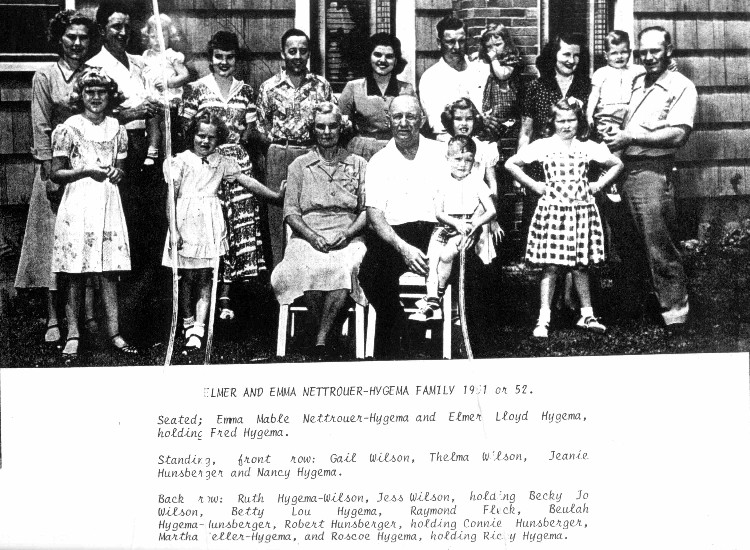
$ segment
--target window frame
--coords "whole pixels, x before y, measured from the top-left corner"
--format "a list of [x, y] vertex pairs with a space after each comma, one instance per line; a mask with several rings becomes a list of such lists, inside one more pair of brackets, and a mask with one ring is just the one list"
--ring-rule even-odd
[[[0, 53], [0, 73], [7, 72], [35, 72], [44, 66], [57, 59], [57, 54], [36, 53], [26, 54]], [[63, 9], [75, 9], [75, 0], [64, 0], [63, 5]], [[29, 2], [18, 1], [17, 4], [24, 4]], [[34, 58], [24, 61], [23, 57]]]

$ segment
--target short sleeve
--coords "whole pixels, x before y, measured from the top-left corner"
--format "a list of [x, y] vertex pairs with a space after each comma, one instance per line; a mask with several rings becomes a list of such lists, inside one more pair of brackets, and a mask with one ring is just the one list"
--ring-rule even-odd
[[198, 111], [199, 105], [199, 94], [198, 87], [192, 84], [190, 84], [185, 88], [179, 114], [182, 118], [191, 119], [195, 117]]
[[606, 78], [606, 67], [601, 67], [595, 71], [592, 77], [592, 86], [601, 88]]
[[303, 173], [303, 163], [295, 160], [289, 167], [287, 178], [287, 185], [284, 200], [283, 216], [285, 220], [288, 216], [296, 215], [301, 216], [302, 212], [300, 206], [300, 198], [302, 187]]
[[59, 124], [54, 130], [52, 134], [52, 157], [70, 157], [75, 146], [74, 141], [74, 135], [72, 129], [64, 124]]
[[167, 49], [167, 59], [171, 65], [180, 64], [184, 64], [185, 60], [184, 54], [176, 51], [172, 49]]
[[524, 164], [530, 164], [534, 162], [541, 161], [544, 154], [544, 147], [545, 139], [541, 139], [530, 143], [519, 150], [516, 155]]
[[125, 126], [120, 125], [118, 130], [117, 143], [117, 159], [120, 160], [127, 158], [128, 150], [128, 135]]
[[695, 86], [687, 80], [683, 89], [678, 93], [674, 94], [672, 106], [667, 116], [666, 121], [669, 126], [684, 126], [693, 127], [695, 114], [697, 105], [697, 94]]
[[591, 140], [589, 140], [582, 142], [586, 148], [586, 154], [589, 160], [600, 164], [604, 164], [612, 160], [613, 156], [606, 145], [603, 143], [597, 143]]
[[473, 181], [473, 186], [477, 195], [483, 202], [488, 203], [492, 201], [490, 188], [484, 181], [483, 179], [478, 178]]
[[[183, 155], [177, 155], [172, 157], [169, 161], [164, 163], [163, 168], [165, 180], [168, 180], [171, 175], [171, 177], [177, 191], [178, 190], [182, 182], [183, 173], [186, 165], [182, 156]], [[169, 168], [169, 171], [166, 169]]]
[[345, 86], [340, 96], [338, 105], [342, 115], [347, 115], [345, 116], [351, 117], [353, 113], [354, 99], [354, 81], [349, 81]]
[[388, 205], [387, 186], [383, 184], [386, 181], [382, 166], [383, 162], [379, 162], [380, 158], [373, 157], [368, 164], [366, 169], [365, 184], [367, 191], [365, 202], [365, 207], [373, 207], [385, 212]]

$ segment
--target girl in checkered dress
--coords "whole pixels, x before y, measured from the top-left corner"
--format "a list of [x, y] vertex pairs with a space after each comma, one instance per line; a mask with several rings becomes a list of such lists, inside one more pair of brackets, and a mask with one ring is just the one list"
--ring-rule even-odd
[[[582, 306], [577, 327], [602, 334], [606, 329], [594, 316], [590, 298], [588, 266], [604, 260], [604, 249], [602, 225], [593, 195], [609, 184], [623, 168], [622, 162], [608, 151], [606, 146], [587, 140], [589, 130], [581, 105], [574, 99], [563, 99], [552, 106], [546, 128], [546, 138], [537, 140], [524, 147], [507, 161], [505, 166], [516, 180], [541, 196], [532, 220], [526, 252], [526, 261], [545, 266], [541, 286], [541, 306], [539, 319], [533, 334], [537, 337], [547, 337], [554, 289], [558, 273], [570, 269]], [[535, 161], [540, 162], [544, 169], [546, 182], [536, 181], [523, 171], [523, 167]], [[592, 161], [601, 164], [606, 170], [596, 182], [588, 182], [588, 164]]]

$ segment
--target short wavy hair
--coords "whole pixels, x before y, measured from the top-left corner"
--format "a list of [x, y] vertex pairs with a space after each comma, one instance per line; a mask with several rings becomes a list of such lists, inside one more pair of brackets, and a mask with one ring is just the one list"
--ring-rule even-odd
[[225, 144], [229, 137], [229, 130], [224, 120], [219, 116], [208, 111], [204, 111], [191, 119], [185, 130], [185, 138], [188, 149], [192, 149], [194, 139], [199, 129], [201, 124], [211, 125], [215, 127], [217, 131], [217, 146]]
[[220, 30], [211, 37], [207, 44], [207, 53], [210, 64], [215, 50], [234, 51], [239, 57], [240, 51], [240, 46], [237, 34], [229, 31]]
[[340, 123], [343, 121], [343, 115], [337, 104], [328, 101], [324, 101], [319, 103], [314, 107], [308, 128], [311, 137], [315, 136], [314, 128], [316, 119], [318, 115], [332, 114], [337, 117]]
[[[95, 21], [94, 21], [80, 12], [75, 10], [62, 10], [50, 19], [47, 30], [47, 37], [50, 43], [57, 45], [60, 41], [68, 28], [72, 25], [81, 25], [85, 26], [91, 43], [93, 43], [97, 40], [99, 32], [99, 28]], [[89, 50], [92, 50], [90, 45]]]
[[463, 136], [454, 136], [450, 138], [447, 144], [447, 149], [449, 152], [452, 147], [455, 147], [458, 151], [471, 153], [472, 155], [476, 155], [477, 149], [476, 143], [474, 141], [471, 137]]
[[467, 109], [471, 110], [474, 120], [474, 126], [471, 136], [480, 135], [484, 129], [484, 121], [482, 115], [472, 101], [465, 97], [463, 97], [447, 105], [441, 115], [441, 122], [449, 135], [454, 136], [455, 134], [454, 123], [455, 111]]
[[545, 45], [536, 60], [536, 66], [542, 79], [549, 80], [555, 79], [557, 53], [561, 50], [561, 42], [571, 45], [576, 45], [580, 47], [580, 58], [579, 63], [574, 73], [574, 78], [578, 79], [583, 78], [588, 79], [588, 75], [590, 59], [585, 37], [581, 34], [577, 33], [562, 33], [546, 44]]
[[550, 137], [556, 133], [555, 120], [557, 113], [561, 111], [573, 111], [576, 115], [578, 124], [576, 134], [576, 138], [582, 141], [588, 140], [590, 130], [582, 104], [580, 101], [572, 97], [561, 99], [550, 107], [549, 115], [545, 123], [543, 133], [544, 137]]
[[101, 87], [108, 91], [108, 99], [107, 112], [109, 113], [118, 107], [125, 99], [122, 93], [119, 91], [117, 83], [111, 78], [99, 67], [90, 67], [86, 66], [77, 78], [70, 96], [69, 101], [70, 106], [77, 112], [82, 112], [84, 109], [82, 98], [84, 89], [92, 87]]
[[115, 13], [121, 13], [128, 16], [132, 19], [133, 15], [133, 8], [131, 3], [123, 0], [102, 0], [99, 4], [96, 14], [96, 21], [102, 30], [105, 28], [111, 15]]
[[370, 37], [367, 44], [366, 55], [362, 61], [362, 65], [365, 69], [367, 73], [371, 72], [370, 63], [370, 58], [374, 50], [379, 46], [391, 47], [395, 55], [395, 64], [393, 73], [397, 75], [402, 73], [408, 62], [403, 58], [401, 42], [397, 37], [389, 33], [383, 32], [374, 34]]
[[[164, 45], [168, 48], [173, 47], [182, 41], [182, 37], [180, 31], [169, 16], [165, 14], [160, 14], [161, 23], [162, 29], [167, 31], [169, 43]], [[141, 36], [147, 45], [148, 43], [149, 35], [153, 29], [154, 34], [157, 28], [156, 21], [156, 15], [152, 15], [141, 29]]]

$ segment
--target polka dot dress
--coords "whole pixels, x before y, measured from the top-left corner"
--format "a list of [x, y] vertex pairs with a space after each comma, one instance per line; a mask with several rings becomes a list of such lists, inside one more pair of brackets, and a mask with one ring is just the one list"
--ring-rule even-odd
[[575, 139], [569, 151], [562, 148], [558, 139], [554, 137], [533, 142], [529, 147], [542, 154], [537, 156], [543, 167], [546, 180], [546, 193], [539, 200], [531, 222], [525, 260], [536, 264], [570, 266], [585, 266], [604, 261], [604, 239], [601, 219], [593, 196], [589, 193], [588, 174], [588, 165], [592, 158], [592, 149], [601, 145], [590, 142], [581, 142]]

